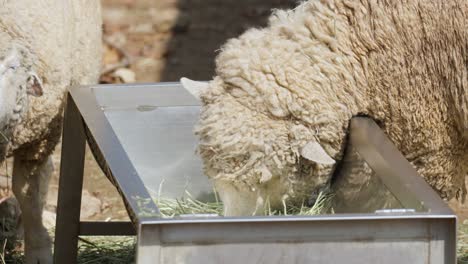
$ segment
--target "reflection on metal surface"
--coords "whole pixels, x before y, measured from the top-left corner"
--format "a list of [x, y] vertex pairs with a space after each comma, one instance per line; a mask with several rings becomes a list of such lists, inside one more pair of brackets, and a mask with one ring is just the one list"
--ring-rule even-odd
[[374, 212], [377, 214], [384, 214], [405, 213], [414, 213], [417, 211], [413, 209], [381, 209]]
[[200, 198], [213, 191], [207, 177], [203, 176], [201, 159], [195, 154], [197, 143], [193, 130], [195, 122], [198, 118], [199, 112], [199, 106], [174, 107], [166, 106], [149, 111], [141, 112], [135, 108], [131, 109], [106, 111], [105, 114], [130, 159], [146, 187], [154, 197], [179, 198], [184, 196], [186, 191], [196, 198]]
[[351, 143], [359, 154], [381, 179], [383, 183], [405, 208], [413, 208], [419, 211], [425, 211], [439, 213], [454, 214], [436, 193], [417, 172], [415, 168], [410, 164], [373, 120], [362, 117], [356, 117], [351, 120], [351, 131], [350, 133]]
[[341, 167], [335, 175], [334, 183], [332, 187], [334, 195], [333, 206], [335, 213], [371, 213], [377, 210], [396, 208], [402, 208], [404, 207], [392, 193], [383, 183], [380, 177], [373, 171], [362, 157], [357, 153], [354, 145], [350, 141], [347, 150], [341, 163]]

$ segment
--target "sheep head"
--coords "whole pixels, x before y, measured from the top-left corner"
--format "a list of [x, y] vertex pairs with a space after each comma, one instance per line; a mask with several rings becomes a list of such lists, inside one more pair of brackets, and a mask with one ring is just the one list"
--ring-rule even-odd
[[278, 207], [287, 199], [302, 201], [309, 199], [317, 191], [328, 186], [330, 181], [335, 161], [320, 143], [316, 136], [316, 131], [298, 121], [292, 121], [286, 118], [279, 118], [263, 113], [245, 105], [237, 100], [233, 91], [226, 93], [226, 84], [217, 79], [207, 83], [196, 82], [183, 78], [181, 82], [184, 88], [203, 102], [202, 112], [195, 132], [199, 138], [198, 150], [204, 163], [204, 172], [208, 177], [213, 179], [225, 207], [225, 215], [239, 215], [262, 214], [265, 206]]
[[4, 135], [10, 133], [15, 124], [19, 123], [21, 116], [21, 114], [27, 110], [28, 102], [27, 95], [40, 96], [43, 94], [42, 83], [40, 79], [33, 69], [33, 59], [28, 50], [18, 46], [14, 46], [5, 50], [0, 50], [0, 129]]

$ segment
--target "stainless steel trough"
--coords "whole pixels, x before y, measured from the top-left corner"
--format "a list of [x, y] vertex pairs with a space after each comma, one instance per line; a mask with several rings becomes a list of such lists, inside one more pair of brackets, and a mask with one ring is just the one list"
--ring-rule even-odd
[[[391, 143], [375, 123], [365, 118], [352, 119], [348, 151], [356, 153], [342, 163], [341, 173], [334, 184], [345, 190], [353, 180], [355, 196], [351, 197], [337, 191], [335, 214], [311, 216], [244, 217], [238, 218], [216, 217], [179, 217], [167, 219], [160, 218], [153, 196], [178, 198], [184, 196], [186, 190], [198, 199], [209, 199], [212, 188], [210, 182], [203, 176], [200, 159], [195, 155], [196, 140], [192, 131], [199, 112], [199, 102], [183, 89], [179, 83], [128, 85], [103, 85], [74, 88], [69, 93], [65, 116], [55, 246], [55, 263], [76, 263], [78, 236], [95, 235], [134, 235], [138, 237], [136, 263], [315, 263], [456, 263], [456, 216], [424, 181]], [[127, 204], [133, 219], [132, 223], [120, 222], [80, 222], [80, 209], [86, 136], [85, 128], [88, 128], [107, 163], [109, 172]], [[363, 181], [354, 168], [371, 169], [371, 178]]]

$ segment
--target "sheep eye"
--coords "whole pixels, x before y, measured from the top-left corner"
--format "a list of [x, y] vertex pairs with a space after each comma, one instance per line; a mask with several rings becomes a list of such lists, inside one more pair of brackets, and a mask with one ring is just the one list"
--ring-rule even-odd
[[15, 65], [13, 66], [8, 67], [8, 69], [15, 70], [19, 67]]

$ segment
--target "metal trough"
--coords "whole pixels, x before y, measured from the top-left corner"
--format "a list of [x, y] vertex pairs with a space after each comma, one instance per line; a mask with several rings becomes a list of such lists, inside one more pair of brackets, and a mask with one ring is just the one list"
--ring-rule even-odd
[[[341, 173], [334, 184], [337, 188], [335, 214], [311, 216], [246, 217], [234, 218], [218, 217], [160, 218], [153, 196], [179, 198], [187, 191], [199, 199], [209, 199], [212, 186], [202, 173], [201, 162], [195, 154], [196, 141], [192, 129], [198, 116], [200, 104], [177, 83], [92, 86], [75, 88], [69, 92], [65, 117], [55, 247], [55, 263], [76, 263], [78, 235], [134, 235], [138, 237], [136, 263], [306, 263], [456, 263], [456, 216], [424, 181], [393, 145], [375, 123], [365, 118], [352, 119], [347, 159], [343, 161]], [[84, 132], [87, 127], [106, 161], [112, 177], [128, 206], [134, 223], [118, 222], [80, 222], [80, 207], [86, 137]], [[367, 179], [358, 175], [366, 170]]]

